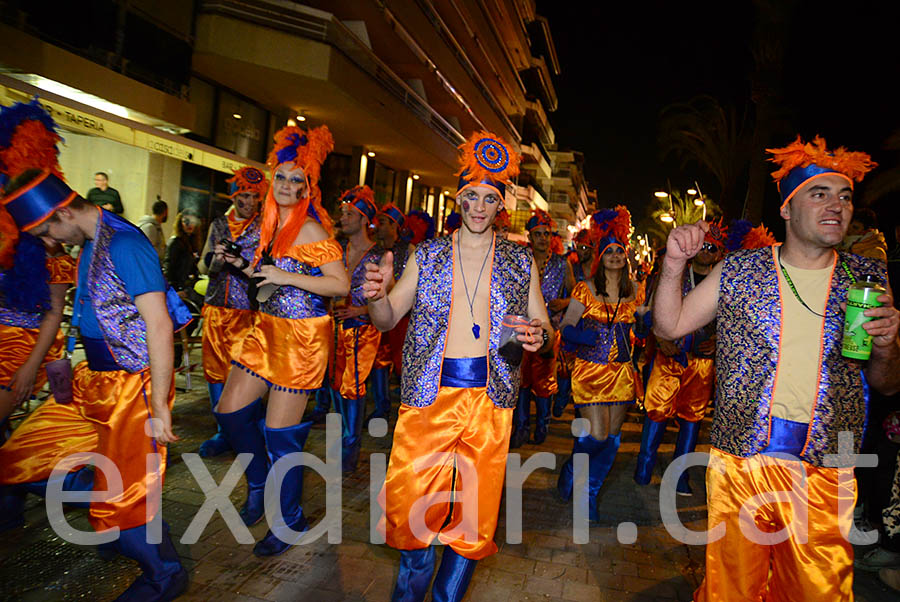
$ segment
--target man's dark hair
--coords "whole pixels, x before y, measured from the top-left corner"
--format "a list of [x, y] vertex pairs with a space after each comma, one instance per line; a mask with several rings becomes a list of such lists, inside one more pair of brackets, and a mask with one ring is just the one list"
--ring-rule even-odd
[[104, 172], [97, 172], [96, 171], [95, 176], [101, 176], [106, 179], [108, 180], [109, 179], [107, 174]]
[[[3, 191], [3, 196], [8, 196], [27, 186], [44, 173], [41, 169], [29, 169], [10, 180]], [[77, 210], [81, 209], [87, 202], [79, 195], [77, 195], [67, 206], [72, 209]], [[51, 219], [56, 219], [55, 211]]]
[[166, 202], [160, 199], [159, 199], [153, 203], [152, 208], [152, 213], [154, 216], [161, 215], [168, 210], [168, 206]]
[[863, 226], [865, 230], [878, 229], [878, 223], [876, 213], [871, 208], [865, 207], [861, 208], [855, 208], [853, 215], [852, 220], [860, 222]]

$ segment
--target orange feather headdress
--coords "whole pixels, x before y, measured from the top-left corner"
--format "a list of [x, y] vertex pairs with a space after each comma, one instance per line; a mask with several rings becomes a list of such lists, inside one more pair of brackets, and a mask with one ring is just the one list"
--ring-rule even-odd
[[861, 182], [865, 174], [879, 165], [865, 152], [851, 152], [842, 147], [829, 151], [823, 138], [816, 135], [811, 143], [805, 143], [798, 134], [795, 141], [784, 148], [766, 149], [772, 156], [768, 159], [780, 167], [772, 174], [782, 198], [782, 206], [787, 203], [800, 187], [811, 180], [824, 175], [840, 175], [847, 179], [852, 189], [854, 181]]
[[252, 193], [257, 195], [259, 199], [264, 199], [268, 190], [268, 182], [263, 172], [256, 168], [251, 166], [245, 166], [235, 171], [232, 178], [225, 181], [231, 185], [230, 196], [232, 198], [241, 193]]
[[494, 188], [503, 199], [505, 195], [505, 187], [515, 179], [519, 172], [520, 155], [498, 136], [492, 133], [484, 131], [480, 131], [472, 134], [466, 142], [459, 146], [460, 154], [459, 158], [460, 169], [456, 174], [459, 178], [457, 193], [468, 187], [478, 185], [485, 185]]
[[299, 201], [280, 230], [276, 238], [274, 233], [278, 230], [279, 212], [273, 194], [273, 186], [269, 187], [263, 209], [260, 236], [260, 244], [256, 251], [255, 261], [261, 257], [263, 251], [272, 243], [271, 256], [282, 257], [293, 244], [308, 214], [321, 224], [329, 235], [334, 231], [331, 218], [321, 205], [321, 192], [318, 186], [322, 165], [334, 146], [333, 136], [327, 126], [323, 125], [307, 131], [295, 126], [288, 126], [275, 133], [274, 146], [267, 159], [267, 164], [272, 171], [274, 185], [274, 172], [280, 165], [289, 164], [292, 169], [298, 168], [302, 169], [307, 183], [307, 195]]

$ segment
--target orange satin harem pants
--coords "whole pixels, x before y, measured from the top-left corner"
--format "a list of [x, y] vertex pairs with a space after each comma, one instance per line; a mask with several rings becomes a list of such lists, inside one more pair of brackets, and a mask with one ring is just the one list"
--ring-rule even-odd
[[373, 367], [381, 338], [381, 334], [372, 324], [365, 324], [352, 328], [344, 328], [343, 323], [337, 323], [336, 342], [334, 351], [333, 376], [332, 388], [347, 399], [363, 398], [367, 392], [365, 384]]
[[503, 489], [513, 410], [496, 407], [488, 397], [485, 388], [440, 387], [435, 402], [426, 408], [401, 404], [385, 484], [378, 499], [385, 513], [378, 526], [389, 546], [402, 550], [421, 549], [430, 545], [434, 536], [463, 557], [478, 560], [498, 552], [494, 538]]
[[673, 358], [657, 352], [647, 384], [644, 400], [644, 404], [648, 418], [656, 422], [662, 422], [675, 416], [689, 422], [696, 422], [702, 420], [712, 399], [715, 376], [714, 362], [713, 358], [702, 358], [689, 356], [687, 368]]
[[521, 381], [520, 388], [531, 390], [535, 397], [548, 398], [558, 393], [557, 368], [557, 356], [560, 345], [560, 334], [556, 332], [552, 355], [545, 357], [538, 353], [524, 351], [521, 366]]
[[[151, 414], [149, 405], [151, 390], [149, 369], [139, 373], [121, 371], [92, 371], [84, 361], [73, 369], [73, 402], [68, 405], [57, 404], [51, 397], [15, 430], [10, 438], [0, 449], [0, 484], [29, 483], [48, 479], [54, 466], [68, 455], [79, 452], [96, 452], [111, 460], [118, 470], [122, 480], [122, 493], [104, 501], [91, 503], [89, 519], [95, 530], [102, 531], [115, 526], [124, 530], [145, 524], [159, 509], [147, 509], [147, 493], [149, 489], [162, 487], [166, 463], [166, 446], [157, 444], [155, 440], [146, 434], [145, 425]], [[95, 466], [94, 492], [108, 491], [107, 475]], [[174, 401], [174, 379], [168, 397], [170, 410]], [[147, 455], [160, 453], [159, 461], [152, 457], [149, 471]]]
[[[851, 467], [843, 469], [819, 467], [797, 460], [785, 460], [761, 454], [742, 459], [713, 448], [707, 473], [708, 523], [710, 531], [724, 524], [725, 536], [706, 546], [706, 577], [693, 598], [699, 602], [739, 602], [762, 600], [769, 602], [835, 602], [852, 600], [853, 548], [843, 535], [849, 532], [857, 493]], [[756, 543], [742, 533], [740, 515], [742, 505], [753, 524], [744, 526], [750, 534], [753, 525], [759, 532], [771, 534], [788, 527], [791, 537], [777, 544]], [[808, 504], [794, 501], [761, 502], [753, 497], [772, 492], [802, 492], [801, 479], [805, 473]], [[808, 521], [796, 520], [794, 515], [808, 507]]]

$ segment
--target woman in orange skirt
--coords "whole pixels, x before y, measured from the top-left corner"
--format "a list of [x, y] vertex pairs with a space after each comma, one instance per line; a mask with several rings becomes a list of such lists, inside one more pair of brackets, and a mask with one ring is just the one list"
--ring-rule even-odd
[[[588, 496], [590, 521], [600, 520], [595, 500], [613, 463], [620, 444], [620, 433], [627, 409], [638, 397], [637, 377], [631, 360], [632, 332], [635, 311], [643, 303], [644, 289], [631, 280], [626, 253], [631, 231], [630, 214], [621, 206], [613, 210], [603, 210], [594, 214], [591, 228], [598, 252], [594, 260], [594, 276], [576, 284], [561, 326], [562, 338], [576, 347], [574, 362], [571, 369], [572, 392], [575, 406], [589, 423], [589, 432], [575, 438], [573, 453], [586, 453], [589, 457]], [[571, 499], [573, 492], [573, 460], [571, 456], [563, 465], [558, 482], [559, 493], [565, 499]]]
[[[249, 496], [240, 513], [246, 525], [257, 523], [264, 515], [264, 490], [270, 464], [289, 454], [302, 451], [312, 423], [301, 421], [310, 392], [321, 386], [333, 340], [332, 322], [328, 310], [328, 297], [348, 295], [349, 283], [342, 262], [342, 248], [332, 237], [331, 220], [321, 205], [318, 184], [321, 165], [333, 146], [333, 139], [326, 125], [307, 131], [290, 125], [276, 133], [274, 149], [267, 162], [274, 175], [264, 204], [259, 243], [253, 261], [226, 254], [223, 245], [216, 245], [215, 254], [244, 271], [256, 284], [250, 290], [260, 304], [251, 329], [229, 374], [215, 414], [224, 434], [236, 452], [254, 455], [246, 469]], [[257, 556], [278, 555], [294, 544], [308, 527], [300, 502], [302, 490], [302, 467], [292, 467], [284, 474], [280, 491], [281, 516], [253, 550]], [[262, 398], [268, 391], [268, 407], [263, 409]], [[259, 430], [258, 423], [265, 414], [265, 429]]]

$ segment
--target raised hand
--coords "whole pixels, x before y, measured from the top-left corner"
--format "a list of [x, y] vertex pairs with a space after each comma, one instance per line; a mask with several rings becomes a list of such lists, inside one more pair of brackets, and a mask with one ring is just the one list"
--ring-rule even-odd
[[388, 286], [393, 276], [393, 253], [388, 250], [381, 258], [378, 264], [370, 263], [366, 263], [365, 281], [362, 286], [365, 298], [371, 301], [376, 301], [384, 297], [387, 293]]
[[666, 259], [668, 260], [684, 262], [688, 261], [699, 253], [704, 241], [705, 235], [709, 230], [709, 224], [703, 220], [698, 220], [696, 223], [679, 226], [672, 230], [667, 238]]

